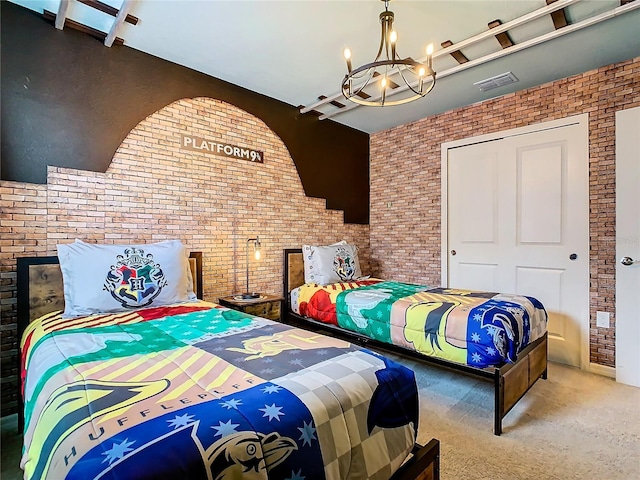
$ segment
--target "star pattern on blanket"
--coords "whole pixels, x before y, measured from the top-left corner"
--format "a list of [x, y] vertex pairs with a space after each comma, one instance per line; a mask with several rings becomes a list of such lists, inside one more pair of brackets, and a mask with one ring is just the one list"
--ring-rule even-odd
[[231, 434], [236, 433], [236, 429], [241, 425], [237, 424], [233, 424], [231, 420], [224, 423], [220, 421], [218, 426], [212, 426], [211, 428], [216, 430], [218, 432], [214, 435], [223, 437]]
[[301, 474], [302, 472], [301, 468], [298, 472], [293, 472], [292, 470], [291, 476], [286, 479], [287, 480], [304, 480], [307, 478]]
[[175, 429], [188, 425], [189, 423], [193, 423], [193, 415], [185, 414], [183, 415], [176, 415], [174, 419], [168, 420], [169, 426], [171, 426]]
[[271, 405], [265, 405], [264, 408], [257, 409], [265, 413], [264, 414], [263, 417], [268, 417], [269, 421], [273, 419], [280, 421], [279, 417], [285, 415], [281, 411], [283, 407], [279, 407], [274, 403]]
[[225, 408], [238, 410], [238, 406], [242, 405], [242, 400], [231, 399], [230, 400], [223, 402], [219, 403]]
[[310, 447], [311, 443], [311, 440], [317, 440], [315, 435], [316, 429], [312, 427], [311, 422], [303, 422], [303, 427], [297, 427], [301, 434], [299, 440], [303, 440], [303, 446], [308, 444]]
[[283, 388], [279, 386], [271, 384], [272, 385], [266, 385], [262, 390], [263, 393], [268, 394], [277, 393]]
[[135, 441], [129, 442], [127, 437], [120, 443], [113, 443], [112, 447], [104, 452], [102, 454], [106, 456], [102, 463], [103, 463], [108, 461], [110, 466], [114, 461], [124, 458], [125, 455], [134, 450], [129, 447], [135, 443]]

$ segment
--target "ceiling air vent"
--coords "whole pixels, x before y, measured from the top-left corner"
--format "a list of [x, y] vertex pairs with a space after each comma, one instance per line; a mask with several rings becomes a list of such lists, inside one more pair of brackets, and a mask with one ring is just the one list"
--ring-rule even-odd
[[482, 80], [474, 83], [473, 85], [477, 86], [482, 92], [487, 91], [492, 89], [510, 84], [518, 81], [518, 78], [511, 72], [507, 72], [484, 80]]

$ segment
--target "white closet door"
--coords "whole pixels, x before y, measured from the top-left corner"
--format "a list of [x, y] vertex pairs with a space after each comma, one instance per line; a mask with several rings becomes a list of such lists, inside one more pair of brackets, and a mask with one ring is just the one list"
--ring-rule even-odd
[[640, 387], [640, 211], [640, 107], [616, 112], [616, 249], [618, 261], [616, 267], [616, 379], [620, 382]]
[[588, 320], [588, 144], [577, 124], [451, 149], [448, 153], [448, 223], [449, 286], [534, 296], [543, 302], [549, 314], [549, 352], [551, 360], [575, 366], [582, 366], [583, 323]]

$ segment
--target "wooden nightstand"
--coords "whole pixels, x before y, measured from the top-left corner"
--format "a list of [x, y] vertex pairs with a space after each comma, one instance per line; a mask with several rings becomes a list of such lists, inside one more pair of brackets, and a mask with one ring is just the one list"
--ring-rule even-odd
[[281, 315], [283, 298], [279, 296], [264, 294], [260, 298], [244, 300], [234, 295], [219, 298], [218, 303], [223, 306], [240, 311], [272, 320], [281, 321]]

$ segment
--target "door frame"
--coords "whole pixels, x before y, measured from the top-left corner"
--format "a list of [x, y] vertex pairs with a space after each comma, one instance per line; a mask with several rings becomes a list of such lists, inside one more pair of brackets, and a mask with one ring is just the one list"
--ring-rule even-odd
[[[589, 148], [589, 114], [585, 113], [560, 119], [492, 133], [441, 143], [441, 285], [448, 286], [448, 163], [448, 150], [455, 148], [486, 142], [552, 129], [574, 125], [578, 126], [580, 135], [586, 142], [588, 156]], [[581, 350], [580, 361], [580, 368], [584, 370], [590, 369], [590, 342], [589, 327], [590, 317], [589, 290], [586, 296], [586, 303], [583, 307], [587, 313], [580, 323], [580, 346]], [[589, 230], [587, 231], [587, 241], [590, 246]], [[587, 161], [587, 169], [589, 168]]]

